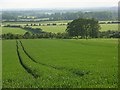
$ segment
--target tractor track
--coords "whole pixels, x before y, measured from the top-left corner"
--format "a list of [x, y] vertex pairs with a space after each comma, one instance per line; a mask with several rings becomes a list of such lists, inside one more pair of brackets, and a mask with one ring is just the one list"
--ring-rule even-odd
[[32, 61], [38, 64], [48, 67], [58, 70], [65, 70], [70, 72], [78, 76], [83, 76], [90, 73], [90, 71], [85, 72], [78, 70], [66, 69], [63, 67], [57, 67], [49, 65], [42, 63], [38, 62], [30, 56], [26, 50], [25, 49], [21, 41], [19, 39], [19, 41], [24, 52]]
[[22, 67], [24, 68], [26, 72], [33, 76], [34, 78], [38, 78], [40, 76], [32, 72], [32, 70], [27, 67], [23, 62], [22, 58], [21, 58], [18, 45], [18, 41], [16, 39], [16, 43], [17, 51], [16, 49], [18, 57], [18, 58]]
[[22, 48], [25, 54], [34, 62], [40, 64], [44, 66], [51, 67], [51, 68], [58, 69], [57, 67], [52, 66], [38, 62], [29, 55], [25, 49], [21, 41], [20, 41]]

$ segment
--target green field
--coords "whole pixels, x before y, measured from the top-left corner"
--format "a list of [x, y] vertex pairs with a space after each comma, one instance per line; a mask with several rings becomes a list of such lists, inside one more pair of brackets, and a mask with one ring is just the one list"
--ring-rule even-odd
[[112, 30], [118, 30], [118, 24], [101, 24], [101, 31]]
[[33, 28], [41, 28], [43, 31], [56, 33], [60, 32], [62, 32], [60, 33], [65, 32], [67, 26], [33, 26]]
[[26, 31], [24, 29], [18, 28], [14, 28], [6, 27], [2, 27], [2, 34], [10, 33], [15, 34], [24, 34]]
[[[34, 28], [41, 28], [43, 31], [56, 33], [61, 32], [65, 32], [65, 31], [67, 27], [68, 26], [62, 25], [64, 26], [31, 26]], [[2, 33], [4, 34], [8, 33], [19, 34], [24, 34], [26, 31], [23, 29], [17, 28], [3, 27], [2, 28]], [[101, 30], [99, 31], [113, 30], [118, 30], [118, 25], [116, 24], [101, 24]]]
[[117, 39], [95, 39], [83, 40], [85, 39], [79, 40], [72, 40], [49, 39], [36, 39], [32, 40], [28, 39], [29, 40], [3, 40], [3, 87], [9, 88], [10, 87], [14, 88], [21, 87], [31, 87], [38, 88], [45, 87], [43, 88], [54, 87], [62, 87], [67, 88], [65, 87], [78, 88], [92, 88], [96, 87], [103, 88], [113, 88], [117, 87], [118, 79], [117, 75], [118, 67], [118, 56], [117, 45], [118, 47]]
[[[43, 26], [31, 26], [34, 28], [39, 28], [43, 29], [43, 31], [56, 33], [61, 32], [65, 32], [65, 31], [67, 27], [68, 26], [64, 25], [60, 26], [60, 24], [68, 24], [66, 23], [73, 21], [71, 20], [62, 20], [60, 21], [48, 21], [34, 22], [3, 22], [3, 25], [8, 24], [9, 24], [13, 25], [11, 24], [16, 25], [23, 25], [24, 26], [26, 24], [39, 24], [37, 23], [44, 24], [50, 24], [55, 23], [58, 25], [56, 26], [45, 26], [47, 25]], [[101, 28], [100, 31], [113, 30], [118, 30], [118, 24], [100, 24]], [[20, 29], [18, 31], [18, 27], [17, 29], [13, 28], [9, 28], [3, 27], [3, 33], [9, 33], [10, 32], [14, 34], [18, 33], [23, 34], [27, 31]]]
[[[68, 26], [31, 26], [34, 28], [41, 28], [43, 31], [56, 33], [59, 32], [65, 32], [65, 31], [67, 27]], [[100, 31], [101, 31], [114, 30], [112, 31], [117, 30], [118, 30], [118, 24], [100, 24], [101, 28]]]

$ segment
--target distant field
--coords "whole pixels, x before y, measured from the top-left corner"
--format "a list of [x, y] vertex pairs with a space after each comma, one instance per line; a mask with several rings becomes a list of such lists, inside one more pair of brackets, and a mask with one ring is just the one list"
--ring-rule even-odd
[[118, 24], [101, 24], [101, 31], [112, 30], [118, 30]]
[[61, 32], [65, 32], [65, 30], [67, 26], [31, 26], [34, 28], [41, 28], [43, 31], [56, 33]]
[[[41, 28], [43, 31], [56, 33], [61, 32], [65, 32], [65, 31], [67, 27], [68, 26], [63, 25], [61, 26], [31, 26], [34, 28]], [[2, 27], [2, 32], [3, 34], [7, 33], [20, 34], [24, 34], [26, 31], [24, 29], [16, 28]], [[101, 30], [99, 31], [113, 30], [118, 30], [118, 25], [116, 24], [101, 24]]]
[[17, 41], [13, 40], [3, 40], [3, 87], [10, 88], [10, 87], [19, 88], [23, 88], [27, 87], [32, 88], [49, 88], [51, 87], [56, 88], [54, 87], [65, 88], [95, 88], [113, 88], [117, 87], [118, 79], [117, 75], [118, 69], [118, 52], [117, 45], [118, 47], [117, 39], [93, 39], [83, 40], [85, 39], [79, 40], [70, 40], [47, 39], [36, 39], [32, 40], [28, 39], [15, 42]]
[[47, 21], [35, 22], [2, 22], [3, 25], [8, 24], [16, 24], [14, 25], [18, 24], [16, 25], [21, 24], [22, 25], [26, 24], [37, 23], [35, 24], [41, 23], [41, 24], [54, 23], [67, 23], [73, 21], [71, 20], [61, 20], [59, 21]]
[[[34, 22], [3, 22], [3, 24], [14, 24], [21, 25], [32, 24], [36, 24], [34, 23], [39, 24], [37, 23], [44, 24], [48, 24], [52, 23], [50, 24], [55, 23], [58, 25], [56, 26], [31, 26], [34, 28], [39, 28], [43, 29], [43, 31], [56, 33], [59, 32], [65, 32], [65, 31], [67, 27], [66, 25], [61, 25], [61, 26], [58, 24], [64, 24], [62, 23], [67, 24], [69, 22], [73, 21], [71, 20], [63, 20], [59, 21], [48, 21]], [[101, 30], [99, 31], [113, 30], [118, 30], [118, 24], [100, 24], [101, 26]], [[22, 30], [18, 29], [20, 30], [10, 29], [8, 29], [8, 28], [4, 30], [3, 33], [11, 32], [14, 33], [23, 33], [26, 31]]]
[[10, 33], [15, 34], [24, 34], [26, 31], [24, 29], [18, 28], [14, 28], [6, 27], [2, 27], [2, 34]]
[[[55, 32], [53, 33], [61, 32], [65, 32], [65, 31], [67, 27], [68, 26], [31, 26], [34, 28], [40, 28], [44, 30], [42, 31], [51, 32]], [[113, 30], [118, 30], [118, 24], [100, 24], [101, 28], [100, 31]]]

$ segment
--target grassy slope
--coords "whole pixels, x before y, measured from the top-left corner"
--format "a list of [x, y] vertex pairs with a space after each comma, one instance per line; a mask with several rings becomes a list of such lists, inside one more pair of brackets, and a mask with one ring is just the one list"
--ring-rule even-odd
[[14, 28], [6, 27], [2, 27], [2, 34], [10, 33], [17, 34], [24, 34], [26, 31], [20, 28]]
[[[81, 76], [82, 80], [78, 78], [77, 77], [75, 78], [79, 80], [77, 81], [75, 81], [82, 85], [78, 86], [76, 83], [72, 86], [79, 87], [116, 87], [117, 85], [117, 40], [112, 39], [106, 40], [100, 40], [102, 39], [96, 40], [55, 40], [46, 40], [42, 39], [44, 40], [22, 40], [23, 44], [24, 45], [26, 49], [30, 54], [37, 62], [41, 62], [48, 65], [53, 66], [62, 70], [70, 71], [79, 73], [80, 71], [89, 72], [90, 72], [89, 74], [82, 77]], [[75, 77], [74, 75], [70, 77]], [[30, 46], [32, 44], [32, 49], [31, 46]], [[34, 41], [35, 44], [33, 44]], [[75, 80], [74, 78], [73, 80]]]

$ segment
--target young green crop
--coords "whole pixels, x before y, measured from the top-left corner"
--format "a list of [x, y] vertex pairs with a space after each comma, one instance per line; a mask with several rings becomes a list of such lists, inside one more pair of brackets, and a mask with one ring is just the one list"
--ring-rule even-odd
[[[63, 88], [69, 87], [74, 88], [109, 88], [113, 88], [117, 87], [118, 80], [117, 73], [118, 68], [117, 49], [117, 39], [93, 39], [83, 40], [85, 39], [79, 40], [72, 40], [47, 39], [36, 39], [32, 40], [28, 39], [29, 40], [21, 40], [21, 44], [18, 40], [18, 49], [20, 56], [22, 59], [23, 63], [27, 69], [27, 70], [22, 66], [18, 58], [16, 45], [16, 41], [15, 40], [5, 41], [4, 39], [3, 44], [3, 78], [4, 84], [3, 82], [3, 87], [29, 87], [42, 88], [40, 87], [47, 88], [52, 87], [52, 88], [56, 87]], [[24, 78], [26, 77], [25, 82], [23, 82]], [[35, 78], [34, 75], [38, 75]], [[18, 82], [22, 82], [23, 83], [18, 83]]]
[[35, 83], [33, 78], [28, 74], [27, 73], [20, 64], [17, 54], [16, 47], [16, 41], [14, 40], [7, 40], [9, 41], [5, 40], [7, 41], [3, 41], [3, 47], [2, 54], [3, 58], [2, 63], [3, 70], [2, 71], [2, 87], [5, 88], [25, 88], [29, 86], [30, 87], [35, 87], [34, 85]]
[[[22, 43], [22, 42], [17, 41], [17, 46], [18, 54], [21, 65], [28, 73], [29, 75], [30, 73], [32, 77], [35, 78], [36, 81], [38, 85], [36, 86], [39, 87], [45, 87], [43, 88], [50, 87], [75, 87], [77, 85], [78, 81], [76, 81], [76, 79], [79, 80], [78, 74], [74, 72], [71, 72], [66, 70], [62, 70], [55, 67], [53, 67], [49, 65], [38, 62], [37, 62], [30, 56], [29, 55], [25, 49]], [[84, 72], [81, 72], [81, 74], [84, 74]], [[80, 75], [80, 72], [79, 73]]]
[[[116, 87], [117, 85], [117, 40], [112, 39], [104, 40], [99, 39], [87, 40], [46, 40], [42, 39], [44, 40], [31, 40], [26, 41], [22, 40], [24, 46], [26, 50], [30, 55], [32, 57], [38, 62], [44, 63], [45, 64], [56, 68], [59, 70], [64, 70], [69, 72], [72, 73], [78, 74], [78, 75], [82, 73], [84, 74], [82, 78], [83, 79], [82, 84], [81, 83], [81, 79], [80, 81], [77, 77], [78, 83], [82, 85], [80, 86], [83, 87], [87, 86], [92, 87], [92, 86], [97, 87]], [[33, 44], [31, 49], [29, 45], [31, 45], [33, 41], [37, 44]], [[80, 87], [75, 84], [72, 86], [76, 87]], [[73, 82], [75, 76], [71, 76], [73, 78]], [[36, 48], [38, 49], [35, 49]], [[84, 72], [86, 73], [83, 73]], [[86, 78], [88, 79], [85, 79]], [[96, 85], [98, 86], [95, 86]]]

